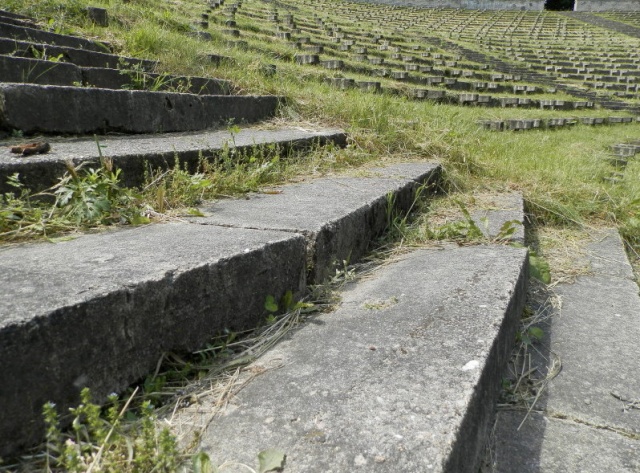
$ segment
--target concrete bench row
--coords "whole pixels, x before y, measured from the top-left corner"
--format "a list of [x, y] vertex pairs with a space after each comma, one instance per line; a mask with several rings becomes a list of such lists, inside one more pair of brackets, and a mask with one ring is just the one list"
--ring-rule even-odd
[[[203, 159], [215, 162], [232, 147], [238, 156], [246, 155], [247, 159], [261, 152], [261, 147], [270, 146], [282, 154], [283, 158], [294, 152], [331, 143], [335, 146], [346, 146], [347, 136], [341, 130], [321, 129], [313, 131], [295, 130], [285, 127], [273, 130], [257, 130], [250, 128], [243, 128], [233, 133], [227, 130], [209, 130], [187, 133], [168, 133], [149, 135], [144, 134], [131, 136], [104, 135], [79, 138], [51, 137], [47, 140], [50, 146], [49, 152], [25, 157], [9, 152], [11, 146], [20, 142], [16, 139], [8, 138], [0, 143], [0, 194], [16, 191], [7, 182], [7, 178], [18, 172], [22, 183], [36, 193], [55, 185], [67, 170], [66, 162], [70, 160], [74, 166], [83, 165], [88, 168], [100, 167], [100, 153], [110, 158], [115, 168], [122, 170], [121, 184], [128, 187], [135, 187], [144, 184], [146, 175], [152, 171], [169, 169], [177, 164], [182, 168], [196, 173]], [[100, 152], [96, 144], [101, 146]]]
[[153, 73], [135, 69], [121, 69], [98, 67], [81, 67], [65, 62], [53, 62], [48, 60], [23, 58], [4, 55], [0, 55], [0, 82], [28, 83], [35, 84], [114, 89], [145, 89], [157, 91], [165, 90], [202, 95], [228, 95], [231, 91], [231, 83], [223, 80], [198, 77], [177, 76]]

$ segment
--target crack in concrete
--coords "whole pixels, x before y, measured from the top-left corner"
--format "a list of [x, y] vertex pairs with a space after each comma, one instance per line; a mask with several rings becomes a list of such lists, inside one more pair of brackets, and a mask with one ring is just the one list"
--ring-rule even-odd
[[565, 413], [556, 411], [545, 410], [540, 413], [549, 418], [570, 422], [592, 428], [596, 430], [605, 430], [636, 441], [640, 441], [640, 433], [625, 429], [611, 426], [609, 425], [590, 422]]

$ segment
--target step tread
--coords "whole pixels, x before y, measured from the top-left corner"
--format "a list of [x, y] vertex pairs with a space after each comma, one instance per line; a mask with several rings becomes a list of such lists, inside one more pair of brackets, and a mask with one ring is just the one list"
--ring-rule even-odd
[[575, 255], [590, 266], [591, 274], [578, 276], [575, 282], [560, 284], [554, 287], [562, 306], [554, 308], [549, 323], [542, 326], [545, 336], [537, 366], [547, 367], [552, 351], [562, 363], [562, 371], [550, 381], [534, 408], [539, 414], [526, 421], [522, 429], [516, 430], [527, 412], [523, 411], [500, 413], [497, 424], [495, 453], [497, 471], [546, 472], [559, 471], [593, 473], [605, 471], [636, 472], [640, 466], [640, 412], [636, 409], [623, 409], [626, 403], [611, 395], [615, 393], [628, 400], [639, 400], [640, 380], [637, 375], [637, 342], [640, 337], [640, 296], [622, 241], [615, 229], [595, 233], [585, 255]]
[[131, 89], [136, 88], [136, 79], [140, 82], [144, 80], [149, 90], [162, 91], [179, 91], [183, 93], [192, 93], [200, 95], [225, 95], [229, 93], [232, 87], [230, 82], [220, 79], [191, 76], [178, 76], [166, 74], [160, 74], [131, 70], [100, 67], [85, 67], [66, 62], [53, 62], [48, 60], [0, 55], [0, 82], [11, 82], [50, 85], [91, 87], [110, 89]]
[[146, 70], [152, 70], [157, 66], [157, 61], [121, 56], [104, 52], [93, 51], [65, 46], [53, 45], [31, 41], [10, 39], [0, 37], [0, 53], [7, 55], [12, 55], [16, 57], [32, 57], [34, 54], [29, 49], [34, 48], [41, 53], [45, 53], [50, 57], [55, 57], [62, 55], [66, 62], [85, 67], [107, 67], [116, 68], [123, 60], [126, 64], [133, 65], [139, 65]]
[[[484, 246], [415, 251], [385, 266], [365, 280], [347, 288], [337, 311], [314, 317], [246, 370], [263, 373], [248, 383], [204, 432], [200, 447], [218, 461], [232, 461], [252, 465], [257, 452], [274, 447], [286, 453], [286, 470], [292, 472], [398, 471], [475, 472], [500, 382], [501, 368], [505, 366], [525, 298], [526, 250], [508, 247]], [[175, 425], [198, 423], [198, 412], [208, 412], [207, 401], [174, 417]]]
[[[310, 275], [311, 282], [319, 282], [335, 273], [335, 266], [343, 267], [345, 262], [356, 261], [364, 254], [372, 238], [381, 233], [389, 223], [386, 209], [389, 205], [388, 196], [393, 194], [396, 204], [410, 209], [416, 188], [423, 184], [438, 180], [439, 166], [433, 163], [407, 163], [369, 171], [371, 178], [359, 177], [340, 177], [319, 179], [304, 183], [284, 186], [274, 193], [253, 195], [248, 199], [223, 200], [199, 209], [206, 215], [193, 220], [200, 223], [245, 228], [293, 231], [307, 235], [313, 244], [314, 258]], [[370, 214], [373, 210], [375, 218]]]
[[0, 20], [0, 37], [11, 38], [19, 40], [33, 41], [62, 46], [66, 46], [100, 52], [110, 52], [110, 45], [107, 43], [89, 40], [81, 37], [50, 32], [37, 28], [32, 28], [5, 23]]

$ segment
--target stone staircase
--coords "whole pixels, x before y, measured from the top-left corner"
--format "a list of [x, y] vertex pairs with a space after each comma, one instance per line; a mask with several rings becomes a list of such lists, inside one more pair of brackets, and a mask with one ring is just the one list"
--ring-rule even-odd
[[[194, 352], [223, 330], [243, 331], [262, 322], [266, 297], [278, 299], [289, 291], [300, 299], [310, 286], [327, 280], [343, 262], [357, 262], [390, 224], [392, 216], [410, 212], [418, 197], [437, 193], [442, 171], [438, 163], [410, 162], [363, 170], [358, 177], [335, 176], [279, 187], [276, 191], [201, 205], [202, 216], [171, 223], [116, 229], [56, 243], [28, 243], [0, 249], [0, 456], [15, 455], [43, 439], [42, 404], [53, 400], [61, 413], [78, 402], [79, 389], [89, 386], [98, 402], [151, 373], [166, 352]], [[247, 369], [263, 374], [247, 384], [212, 424], [205, 414], [216, 401], [206, 397], [175, 414], [200, 430], [200, 448], [215, 458], [251, 463], [260, 449], [279, 448], [287, 454], [286, 472], [403, 471], [477, 472], [495, 417], [494, 409], [529, 285], [527, 250], [494, 243], [474, 247], [448, 246], [411, 251], [384, 265], [367, 279], [347, 287], [338, 310], [313, 317]], [[153, 74], [153, 62], [114, 56], [108, 46], [44, 32], [23, 17], [0, 16], [0, 51], [14, 78], [36, 69], [39, 83], [0, 78], [5, 107], [0, 122], [3, 132], [44, 133], [52, 149], [46, 154], [21, 158], [6, 152], [0, 156], [0, 192], [7, 192], [6, 178], [18, 172], [35, 191], [49, 188], [64, 171], [67, 158], [75, 164], [99, 162], [102, 146], [129, 186], [141, 185], [146, 166], [169, 167], [176, 161], [193, 170], [201, 156], [214, 160], [232, 141], [238, 149], [271, 144], [295, 150], [315, 143], [344, 145], [347, 137], [341, 130], [259, 129], [250, 126], [234, 131], [212, 129], [222, 121], [255, 122], [275, 115], [279, 97], [232, 96], [233, 85], [216, 79], [163, 77], [167, 80], [203, 85], [186, 93], [121, 89], [123, 76], [113, 65], [122, 64]], [[494, 202], [486, 211], [489, 243], [506, 221], [525, 222], [521, 195]], [[53, 85], [45, 54], [66, 59], [61, 68], [78, 81]], [[122, 132], [94, 138], [60, 135]], [[512, 241], [524, 243], [524, 230], [517, 231]]]
[[[42, 404], [52, 400], [61, 413], [78, 402], [79, 389], [88, 386], [98, 401], [151, 373], [165, 352], [193, 352], [223, 330], [242, 331], [261, 323], [266, 296], [280, 297], [290, 290], [296, 298], [304, 296], [308, 285], [324, 282], [343, 261], [358, 262], [373, 240], [385, 231], [392, 217], [412, 210], [418, 194], [427, 196], [437, 190], [441, 172], [438, 163], [404, 163], [371, 170], [358, 177], [333, 177], [283, 187], [276, 192], [204, 205], [199, 209], [204, 216], [179, 222], [113, 230], [55, 243], [32, 243], [0, 248], [2, 297], [0, 303], [0, 456], [14, 455], [39, 442], [43, 437]], [[123, 172], [123, 185], [140, 186], [146, 166], [171, 166], [176, 156], [184, 166], [194, 168], [203, 152], [212, 160], [232, 141], [239, 150], [267, 143], [295, 149], [315, 143], [345, 144], [346, 136], [341, 130], [243, 129], [235, 131], [209, 129], [220, 120], [257, 121], [274, 115], [278, 97], [231, 96], [232, 86], [222, 81], [202, 78], [226, 95], [119, 90], [123, 76], [111, 67], [114, 63], [152, 69], [153, 62], [131, 58], [118, 59], [104, 46], [43, 32], [31, 25], [0, 23], [4, 47], [1, 89], [4, 99], [3, 130], [45, 134], [50, 152], [24, 157], [4, 152], [0, 160], [3, 193], [11, 190], [4, 182], [17, 172], [34, 191], [52, 186], [66, 169], [65, 162], [98, 164], [102, 149]], [[450, 363], [458, 364], [457, 377], [433, 385], [432, 411], [421, 411], [420, 418], [432, 417], [447, 439], [430, 445], [433, 455], [419, 460], [453, 465], [468, 471], [478, 463], [493, 408], [526, 288], [526, 251], [497, 246], [475, 251], [420, 252], [410, 257], [410, 267], [396, 266], [398, 274], [434, 268], [415, 281], [419, 284], [397, 297], [414, 308], [408, 321], [419, 344], [405, 348], [416, 353], [415, 361], [435, 359], [418, 385], [442, 376]], [[454, 343], [450, 330], [460, 322], [489, 323], [469, 352], [464, 348], [453, 358], [437, 355], [429, 329], [431, 311], [441, 312], [436, 318], [445, 344]], [[468, 289], [475, 299], [426, 308], [412, 297], [420, 291], [432, 292], [443, 304], [477, 278], [491, 281], [489, 291]], [[352, 358], [353, 372], [368, 371], [361, 356], [376, 353], [382, 360], [395, 349], [381, 340]], [[450, 387], [461, 379], [465, 387], [449, 403], [446, 417], [436, 409], [439, 397], [452, 395]], [[396, 384], [389, 384], [390, 395], [402, 384], [414, 389], [410, 365]], [[97, 148], [95, 138], [61, 136], [118, 130], [121, 134], [101, 134]], [[86, 87], [96, 68], [110, 81]], [[15, 80], [36, 69], [37, 83]], [[450, 273], [454, 278], [441, 291], [436, 281]], [[341, 359], [337, 346], [349, 342], [333, 336], [336, 348], [325, 347]], [[63, 57], [67, 62], [53, 62], [43, 59], [45, 53]], [[499, 281], [479, 274], [504, 273]], [[482, 320], [472, 315], [477, 305], [484, 314]], [[492, 259], [492, 268], [481, 269], [484, 259]], [[68, 81], [63, 84], [49, 85], [54, 80]], [[26, 57], [36, 49], [38, 58]], [[385, 456], [392, 465], [391, 450]], [[379, 326], [381, 336], [389, 329]]]

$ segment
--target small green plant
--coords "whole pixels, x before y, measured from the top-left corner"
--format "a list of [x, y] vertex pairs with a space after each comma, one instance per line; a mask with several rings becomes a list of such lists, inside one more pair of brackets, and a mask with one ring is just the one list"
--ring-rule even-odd
[[471, 241], [478, 241], [484, 239], [484, 233], [471, 216], [467, 208], [462, 202], [456, 201], [463, 215], [463, 219], [441, 225], [429, 231], [431, 238], [438, 240]]
[[64, 54], [59, 54], [56, 56], [49, 55], [46, 48], [43, 48], [42, 51], [37, 48], [33, 46], [30, 46], [29, 50], [35, 59], [44, 60], [56, 63], [63, 62], [64, 58]]
[[120, 186], [120, 169], [115, 170], [112, 161], [107, 158], [102, 158], [100, 168], [91, 168], [82, 173], [79, 172], [83, 166], [75, 167], [70, 161], [66, 162], [68, 172], [63, 177], [58, 184], [52, 188], [58, 215], [79, 226], [107, 225], [117, 223], [141, 224], [150, 222], [148, 218], [142, 216], [138, 205], [140, 196], [129, 189]]
[[136, 90], [159, 91], [161, 90], [169, 92], [181, 93], [188, 92], [191, 88], [191, 81], [189, 78], [177, 79], [166, 73], [154, 74], [147, 72], [140, 63], [128, 64], [119, 63], [120, 74], [128, 77], [130, 81], [122, 86], [126, 90]]
[[60, 420], [54, 404], [48, 403], [42, 408], [46, 427], [46, 444], [45, 471], [62, 471], [74, 473], [109, 472], [119, 472], [128, 473], [152, 471], [174, 473], [182, 462], [175, 439], [167, 428], [157, 429], [153, 407], [149, 401], [144, 401], [138, 410], [135, 422], [124, 422], [124, 415], [128, 408], [135, 392], [123, 406], [119, 405], [118, 396], [114, 394], [109, 397], [107, 406], [103, 409], [92, 401], [89, 389], [85, 387], [81, 393], [81, 404], [69, 410], [73, 420], [70, 429], [63, 431], [60, 426]]

